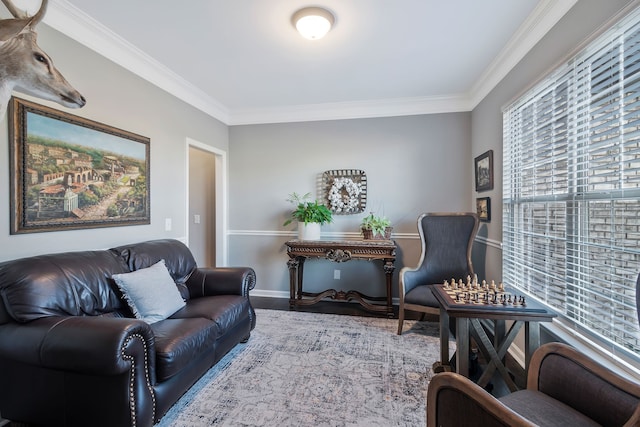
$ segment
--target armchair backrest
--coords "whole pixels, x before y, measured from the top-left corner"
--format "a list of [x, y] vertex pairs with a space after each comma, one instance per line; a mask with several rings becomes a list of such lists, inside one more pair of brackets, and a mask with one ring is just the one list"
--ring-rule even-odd
[[452, 278], [464, 280], [469, 275], [473, 276], [474, 272], [471, 257], [473, 243], [478, 227], [478, 216], [474, 213], [424, 213], [418, 219], [418, 227], [422, 246], [421, 257], [417, 269], [422, 271], [423, 283], [441, 283]]
[[542, 345], [533, 355], [529, 369], [527, 388], [541, 392], [575, 409], [603, 426], [623, 426], [638, 409], [640, 404], [640, 385], [624, 378], [608, 368], [598, 363], [585, 354], [567, 345], [555, 342]]

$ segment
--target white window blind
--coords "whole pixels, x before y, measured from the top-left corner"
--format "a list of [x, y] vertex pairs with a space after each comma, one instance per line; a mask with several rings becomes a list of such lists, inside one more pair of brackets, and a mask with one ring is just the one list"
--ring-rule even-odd
[[640, 12], [636, 10], [547, 77], [503, 112], [503, 280], [507, 284], [524, 289], [554, 308], [562, 318], [582, 333], [587, 333], [615, 348], [640, 356], [640, 338], [635, 297], [636, 280], [640, 270]]

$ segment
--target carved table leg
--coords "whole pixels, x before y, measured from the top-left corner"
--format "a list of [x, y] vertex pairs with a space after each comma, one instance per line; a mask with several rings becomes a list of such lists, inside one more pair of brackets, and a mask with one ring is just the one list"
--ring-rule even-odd
[[287, 265], [289, 270], [290, 282], [290, 295], [289, 304], [291, 309], [295, 303], [296, 293], [296, 288], [295, 288], [297, 280], [298, 274], [298, 270], [299, 262], [297, 258], [292, 258], [287, 261]]
[[297, 273], [297, 300], [301, 300], [302, 299], [303, 291], [303, 275], [305, 259], [307, 259], [303, 257], [298, 257], [299, 264]]
[[383, 266], [386, 278], [386, 294], [387, 316], [391, 319], [393, 316], [392, 293], [392, 287], [393, 273], [395, 269], [394, 260], [392, 259], [385, 259]]

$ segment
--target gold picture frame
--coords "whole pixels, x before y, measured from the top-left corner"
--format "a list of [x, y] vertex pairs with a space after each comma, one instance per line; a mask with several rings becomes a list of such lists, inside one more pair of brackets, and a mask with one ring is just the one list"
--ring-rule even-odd
[[11, 234], [150, 224], [149, 158], [150, 150], [149, 138], [14, 97], [9, 104]]

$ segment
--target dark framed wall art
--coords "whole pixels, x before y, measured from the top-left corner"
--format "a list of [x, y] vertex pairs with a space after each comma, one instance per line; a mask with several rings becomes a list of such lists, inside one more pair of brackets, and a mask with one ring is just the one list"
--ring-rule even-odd
[[150, 142], [149, 138], [14, 97], [10, 102], [9, 119], [10, 154], [11, 234], [147, 224], [150, 220], [149, 158]]
[[475, 183], [476, 191], [479, 192], [485, 191], [493, 189], [493, 150], [490, 150], [475, 158]]
[[367, 201], [367, 177], [364, 170], [354, 169], [326, 170], [322, 175], [322, 179], [327, 207], [330, 209], [333, 214], [343, 215], [360, 213], [364, 212]]
[[481, 198], [476, 198], [476, 208], [478, 217], [480, 221], [486, 222], [490, 222], [491, 218], [491, 203], [489, 197], [485, 197]]

